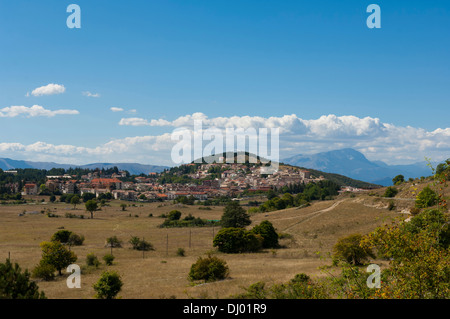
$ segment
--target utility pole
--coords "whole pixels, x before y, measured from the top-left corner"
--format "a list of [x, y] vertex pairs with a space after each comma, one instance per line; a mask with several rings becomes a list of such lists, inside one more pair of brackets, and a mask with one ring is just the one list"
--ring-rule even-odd
[[166, 238], [166, 256], [168, 256], [168, 249], [169, 237], [167, 233]]

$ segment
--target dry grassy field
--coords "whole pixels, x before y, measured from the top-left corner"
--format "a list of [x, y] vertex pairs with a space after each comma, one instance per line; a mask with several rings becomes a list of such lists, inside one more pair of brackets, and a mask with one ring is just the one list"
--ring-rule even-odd
[[[63, 228], [84, 236], [84, 245], [71, 247], [78, 257], [77, 264], [82, 266], [81, 289], [69, 289], [66, 285], [67, 273], [50, 282], [39, 281], [38, 285], [48, 298], [93, 298], [95, 293], [92, 287], [105, 269], [115, 270], [121, 275], [124, 286], [119, 294], [120, 298], [224, 298], [243, 292], [242, 288], [258, 281], [264, 281], [268, 284], [286, 282], [298, 273], [305, 273], [313, 277], [325, 275], [317, 267], [330, 264], [331, 260], [328, 255], [338, 238], [354, 233], [364, 234], [393, 219], [405, 217], [401, 210], [414, 202], [406, 200], [399, 201], [399, 208], [392, 211], [387, 210], [388, 200], [365, 193], [354, 196], [342, 195], [334, 200], [317, 202], [306, 208], [292, 208], [274, 212], [253, 214], [250, 228], [264, 220], [269, 220], [283, 237], [280, 249], [244, 254], [219, 254], [212, 245], [213, 236], [220, 229], [216, 227], [180, 228], [157, 228], [165, 220], [157, 216], [175, 209], [182, 211], [182, 218], [188, 214], [207, 219], [220, 219], [224, 207], [213, 207], [209, 210], [202, 210], [197, 206], [182, 206], [171, 204], [146, 203], [127, 207], [126, 211], [121, 210], [119, 201], [112, 201], [109, 207], [105, 207], [94, 215], [91, 220], [81, 204], [75, 211], [71, 205], [59, 203], [44, 203], [32, 205], [0, 205], [0, 258], [6, 259], [10, 253], [12, 261], [31, 271], [41, 258], [40, 242], [49, 240], [56, 231]], [[230, 268], [230, 277], [222, 281], [194, 286], [187, 279], [190, 268], [197, 258], [211, 252], [225, 260]], [[106, 266], [101, 258], [111, 250], [105, 247], [105, 239], [115, 235], [124, 242], [123, 248], [113, 248], [115, 260], [113, 266]], [[128, 241], [133, 235], [151, 242], [156, 250], [143, 253], [132, 249]], [[103, 262], [98, 268], [86, 267], [86, 256], [92, 252]], [[67, 212], [78, 215], [85, 215], [85, 219], [64, 217]], [[48, 210], [59, 216], [50, 218], [39, 212]], [[181, 257], [176, 254], [178, 248], [185, 248], [185, 256]], [[23, 211], [40, 213], [19, 216]]]

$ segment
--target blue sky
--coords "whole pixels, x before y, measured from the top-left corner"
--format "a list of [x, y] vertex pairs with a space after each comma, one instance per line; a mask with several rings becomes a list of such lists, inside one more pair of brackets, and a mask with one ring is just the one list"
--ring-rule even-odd
[[[176, 125], [119, 125], [123, 118], [173, 121], [183, 116], [201, 113], [210, 119], [240, 117], [280, 118], [294, 113], [301, 123], [309, 121], [310, 134], [299, 134], [293, 126], [282, 137], [284, 156], [352, 146], [365, 153], [369, 158], [394, 163], [422, 161], [425, 155], [440, 159], [447, 158], [450, 147], [449, 111], [450, 55], [450, 3], [446, 1], [324, 1], [229, 1], [161, 1], [45, 0], [41, 1], [1, 0], [0, 8], [0, 156], [20, 159], [83, 163], [95, 161], [137, 161], [154, 164], [167, 164], [167, 154], [159, 146], [135, 144], [137, 149], [108, 147], [115, 141], [135, 141], [144, 137], [154, 137], [137, 143], [154, 143], [157, 138], [171, 132]], [[35, 115], [5, 115], [11, 106], [31, 106], [40, 105], [46, 110], [76, 110], [77, 114]], [[376, 2], [381, 8], [382, 29], [368, 29], [366, 6]], [[81, 29], [70, 29], [66, 27], [67, 5], [75, 3], [81, 7]], [[35, 89], [52, 83], [64, 86], [64, 93], [39, 96], [29, 94]], [[313, 128], [320, 122], [324, 131], [338, 124], [342, 130], [319, 135]], [[346, 116], [356, 117], [352, 123], [342, 120]], [[88, 96], [82, 92], [90, 92], [98, 97]], [[112, 107], [123, 111], [112, 112]]]

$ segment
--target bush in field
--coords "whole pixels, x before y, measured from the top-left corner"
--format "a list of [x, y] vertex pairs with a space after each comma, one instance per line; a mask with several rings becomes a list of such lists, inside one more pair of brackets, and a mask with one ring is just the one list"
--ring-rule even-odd
[[103, 257], [103, 261], [104, 260], [106, 265], [110, 266], [112, 265], [115, 258], [112, 254], [107, 254]]
[[415, 205], [418, 208], [427, 208], [437, 204], [438, 202], [438, 196], [436, 192], [432, 190], [429, 186], [427, 186], [417, 195]]
[[279, 247], [278, 238], [278, 234], [277, 234], [275, 229], [272, 224], [269, 221], [265, 220], [260, 223], [260, 224], [253, 227], [252, 232], [261, 236], [263, 239], [262, 247], [265, 248], [275, 248]]
[[148, 242], [143, 239], [142, 240], [138, 237], [134, 236], [129, 241], [132, 246], [132, 248], [136, 250], [145, 251], [154, 250], [153, 245], [149, 242]]
[[114, 236], [106, 239], [106, 247], [109, 247], [118, 248], [122, 247], [122, 242], [121, 240], [116, 237], [118, 236]]
[[168, 213], [167, 218], [168, 220], [173, 221], [179, 220], [181, 216], [181, 212], [177, 210], [173, 210]]
[[47, 281], [53, 280], [55, 278], [55, 274], [54, 274], [56, 270], [54, 266], [51, 265], [46, 263], [41, 260], [39, 264], [33, 269], [32, 273], [32, 277], [35, 278], [39, 278], [44, 280]]
[[231, 253], [250, 252], [259, 250], [262, 246], [263, 242], [263, 238], [259, 235], [247, 230], [240, 228], [223, 228], [215, 235], [213, 242], [213, 247], [218, 247], [219, 251], [227, 253]]
[[93, 253], [91, 253], [86, 256], [86, 264], [89, 266], [95, 266], [97, 269], [100, 264], [100, 262], [97, 257]]
[[67, 244], [70, 246], [79, 246], [83, 245], [83, 243], [85, 239], [83, 235], [80, 235], [73, 233], [71, 234], [70, 235]]
[[398, 189], [394, 187], [390, 186], [388, 187], [387, 187], [383, 196], [389, 198], [395, 197], [398, 193]]
[[363, 261], [367, 260], [369, 256], [370, 257], [375, 258], [375, 256], [371, 249], [361, 246], [362, 235], [358, 234], [355, 234], [339, 239], [335, 245], [333, 249], [334, 255], [335, 260], [343, 260], [351, 264], [358, 265], [362, 265]]
[[115, 299], [117, 295], [120, 291], [123, 285], [119, 273], [106, 271], [101, 276], [97, 283], [94, 284], [93, 287], [96, 292], [95, 298], [99, 299]]
[[184, 257], [185, 255], [185, 250], [182, 248], [178, 248], [177, 251], [177, 256]]
[[188, 277], [190, 281], [203, 280], [208, 282], [225, 279], [229, 273], [229, 269], [225, 261], [215, 256], [208, 255], [206, 258], [199, 257], [196, 263], [194, 263], [191, 267]]
[[69, 240], [69, 238], [72, 233], [71, 231], [67, 230], [60, 230], [53, 234], [52, 238], [51, 236], [51, 241], [58, 241], [64, 244], [68, 242]]

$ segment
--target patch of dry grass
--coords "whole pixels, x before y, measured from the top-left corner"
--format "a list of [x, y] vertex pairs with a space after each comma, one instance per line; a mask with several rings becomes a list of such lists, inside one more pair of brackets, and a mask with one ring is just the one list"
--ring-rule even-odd
[[[301, 272], [314, 276], [323, 276], [317, 267], [331, 263], [327, 256], [338, 238], [353, 233], [366, 233], [399, 214], [383, 208], [369, 207], [350, 198], [319, 202], [301, 209], [293, 208], [275, 212], [252, 215], [252, 226], [268, 219], [285, 238], [280, 241], [284, 248], [249, 254], [222, 254], [213, 249], [212, 243], [213, 235], [220, 229], [211, 227], [199, 228], [157, 228], [164, 220], [158, 216], [175, 208], [182, 212], [182, 218], [190, 213], [197, 218], [220, 219], [224, 207], [213, 207], [209, 210], [201, 210], [196, 206], [178, 206], [171, 204], [162, 205], [155, 203], [138, 204], [122, 212], [118, 201], [113, 201], [111, 207], [106, 207], [91, 220], [81, 207], [71, 211], [72, 206], [60, 203], [32, 205], [0, 206], [0, 258], [7, 258], [10, 251], [12, 261], [31, 271], [41, 258], [40, 242], [48, 240], [61, 226], [85, 237], [84, 245], [71, 248], [79, 258], [76, 263], [83, 267], [81, 289], [67, 289], [65, 275], [49, 282], [38, 282], [39, 286], [49, 298], [92, 298], [95, 293], [92, 287], [105, 269], [115, 270], [121, 275], [124, 285], [119, 295], [123, 298], [225, 298], [242, 292], [242, 288], [258, 281], [264, 281], [268, 283], [285, 282]], [[191, 265], [200, 257], [211, 251], [226, 261], [230, 269], [230, 278], [222, 281], [195, 286], [191, 285], [187, 278]], [[123, 248], [112, 249], [115, 259], [113, 266], [106, 266], [101, 258], [111, 250], [105, 246], [106, 237], [116, 236], [124, 242]], [[128, 242], [131, 236], [138, 236], [152, 243], [156, 250], [143, 253], [133, 250]], [[102, 262], [98, 269], [84, 266], [88, 253], [94, 253]], [[62, 217], [50, 218], [44, 214], [17, 216], [24, 211], [48, 210]], [[63, 217], [67, 211], [75, 215], [85, 214], [85, 219]], [[176, 256], [177, 248], [185, 249], [186, 257]]]

